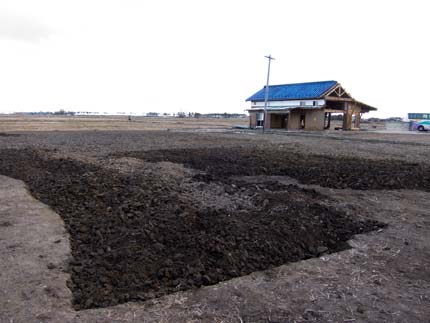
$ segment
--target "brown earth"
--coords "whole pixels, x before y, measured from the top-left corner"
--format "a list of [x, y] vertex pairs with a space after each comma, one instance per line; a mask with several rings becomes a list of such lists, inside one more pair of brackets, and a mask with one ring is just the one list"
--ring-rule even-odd
[[[345, 243], [352, 235], [384, 227], [373, 220], [362, 221], [351, 218], [327, 205], [326, 198], [313, 191], [269, 181], [256, 184], [245, 183], [237, 180], [224, 184], [218, 183], [227, 196], [236, 194], [236, 201], [251, 200], [248, 206], [243, 203], [237, 203], [234, 210], [227, 210], [221, 205], [214, 209], [199, 204], [172, 178], [161, 179], [147, 174], [134, 174], [128, 176], [67, 159], [46, 159], [33, 150], [0, 150], [0, 167], [2, 174], [26, 181], [35, 197], [49, 205], [62, 216], [70, 235], [73, 259], [69, 266], [71, 277], [69, 284], [74, 296], [73, 301], [76, 309], [107, 306], [132, 300], [145, 300], [177, 291], [215, 283], [287, 263], [345, 249]], [[206, 183], [194, 182], [201, 189], [205, 189]]]
[[[84, 133], [21, 133], [17, 136], [1, 137], [0, 173], [25, 180], [34, 195], [61, 215], [70, 234], [73, 259], [67, 262], [68, 253], [54, 233], [62, 223], [48, 221], [43, 206], [28, 212], [36, 202], [26, 197], [13, 204], [14, 195], [6, 192], [20, 191], [15, 181], [0, 189], [1, 253], [8, 262], [2, 264], [1, 322], [61, 321], [80, 322], [374, 322], [427, 322], [429, 317], [430, 257], [428, 209], [429, 205], [428, 180], [428, 166], [428, 146], [423, 142], [410, 141], [408, 135], [397, 141], [382, 137], [366, 138], [362, 135], [331, 138], [314, 135], [203, 134], [162, 132]], [[69, 272], [75, 308], [104, 306], [129, 300], [142, 300], [113, 307], [76, 311], [66, 302], [72, 300], [65, 283], [67, 276]], [[353, 234], [367, 231], [376, 221], [387, 223], [388, 227], [350, 239], [351, 249], [336, 253]], [[50, 258], [36, 258], [25, 273], [16, 270], [37, 246], [36, 253]], [[42, 226], [47, 242], [30, 233]], [[152, 268], [158, 268], [150, 285], [144, 287]], [[173, 282], [176, 268], [181, 268], [177, 287]], [[284, 265], [280, 264], [314, 256], [320, 257]], [[167, 293], [172, 294], [148, 301], [144, 300]], [[29, 228], [27, 219], [35, 219]], [[52, 248], [63, 254], [54, 255]], [[203, 259], [200, 264], [192, 260]]]
[[84, 131], [88, 130], [92, 131], [135, 130], [167, 130], [190, 129], [223, 129], [231, 127], [234, 125], [249, 125], [248, 118], [228, 118], [224, 119], [208, 118], [189, 118], [167, 117], [152, 117], [132, 116], [130, 121], [127, 116], [62, 116], [56, 115], [48, 116], [14, 115], [0, 115], [0, 137], [4, 132], [20, 131]]
[[251, 176], [262, 175], [271, 176], [278, 175], [292, 177], [304, 184], [316, 184], [324, 187], [339, 188], [348, 188], [364, 190], [373, 189], [417, 189], [430, 191], [430, 166], [425, 164], [406, 162], [393, 159], [380, 160], [376, 161], [362, 158], [336, 157], [303, 153], [294, 149], [286, 150], [281, 149], [231, 148], [210, 148], [206, 149], [183, 149], [157, 150], [149, 152], [138, 152], [120, 153], [115, 155], [140, 158], [146, 161], [153, 162], [167, 161], [186, 165], [191, 168], [200, 170], [205, 172], [195, 177], [208, 181], [227, 181], [232, 176]]

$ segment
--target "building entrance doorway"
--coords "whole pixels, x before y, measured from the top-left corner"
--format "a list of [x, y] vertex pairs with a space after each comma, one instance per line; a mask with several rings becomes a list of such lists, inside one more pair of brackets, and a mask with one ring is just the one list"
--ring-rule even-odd
[[271, 113], [270, 116], [270, 127], [273, 129], [287, 129], [289, 114], [285, 114]]
[[288, 129], [289, 113], [285, 115], [283, 121], [283, 127], [284, 129]]
[[300, 114], [299, 128], [301, 129], [305, 129], [305, 116], [306, 116], [304, 112], [303, 112], [301, 113]]

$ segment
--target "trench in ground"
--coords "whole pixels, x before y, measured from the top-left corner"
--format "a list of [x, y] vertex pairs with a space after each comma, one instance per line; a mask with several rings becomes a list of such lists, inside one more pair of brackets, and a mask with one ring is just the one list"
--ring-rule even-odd
[[[35, 150], [9, 150], [0, 150], [0, 173], [26, 182], [34, 196], [54, 209], [63, 219], [69, 232], [73, 260], [69, 263], [70, 277], [68, 284], [73, 293], [73, 304], [76, 309], [104, 307], [135, 300], [145, 300], [175, 292], [213, 284], [261, 270], [347, 248], [346, 242], [355, 234], [367, 232], [383, 226], [379, 223], [350, 216], [335, 207], [327, 197], [311, 190], [264, 180], [256, 184], [231, 177], [239, 175], [278, 175], [277, 167], [268, 168], [268, 163], [278, 163], [276, 158], [267, 153], [262, 166], [258, 155], [241, 150], [208, 150], [135, 152], [125, 154], [156, 162], [170, 159], [206, 172], [183, 179], [142, 172], [126, 174], [69, 159], [55, 159]], [[234, 208], [207, 207], [190, 194], [189, 186], [204, 190], [211, 184], [222, 190], [226, 200], [235, 200]], [[236, 163], [254, 166], [247, 170]], [[324, 173], [323, 165], [319, 164], [320, 173]], [[191, 185], [184, 188], [183, 181]]]

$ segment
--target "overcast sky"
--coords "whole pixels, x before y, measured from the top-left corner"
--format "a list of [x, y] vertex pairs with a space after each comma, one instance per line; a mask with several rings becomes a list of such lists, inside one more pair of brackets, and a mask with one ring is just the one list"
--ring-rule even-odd
[[407, 112], [430, 112], [430, 104], [428, 99], [430, 68], [430, 22], [428, 1], [410, 0], [406, 1], [284, 0], [235, 0], [159, 0], [155, 1], [137, 0], [0, 0], [0, 111], [79, 110], [118, 112], [243, 112], [250, 105], [244, 100], [265, 85], [268, 61], [263, 56], [270, 54], [276, 58], [272, 65], [271, 84], [327, 80], [338, 80], [354, 98], [376, 107], [379, 111], [366, 116], [406, 116]]

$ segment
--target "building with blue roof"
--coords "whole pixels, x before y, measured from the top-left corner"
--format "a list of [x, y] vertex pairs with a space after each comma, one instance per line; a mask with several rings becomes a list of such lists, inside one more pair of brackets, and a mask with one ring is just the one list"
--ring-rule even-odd
[[343, 130], [350, 130], [359, 127], [362, 114], [377, 109], [354, 99], [336, 80], [326, 81], [301, 83], [274, 85], [269, 86], [268, 103], [265, 110], [265, 100], [266, 86], [245, 100], [251, 102], [251, 107], [248, 111], [250, 116], [250, 127], [254, 128], [263, 126], [267, 129], [312, 130], [322, 130], [331, 128], [330, 127], [332, 113], [343, 114]]

